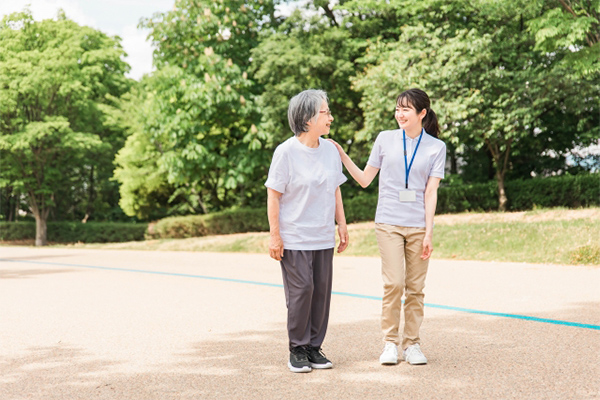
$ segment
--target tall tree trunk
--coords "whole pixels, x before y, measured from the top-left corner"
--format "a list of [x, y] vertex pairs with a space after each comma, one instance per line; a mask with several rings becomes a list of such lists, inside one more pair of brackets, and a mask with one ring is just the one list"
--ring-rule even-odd
[[29, 192], [29, 205], [30, 209], [34, 216], [36, 221], [36, 233], [35, 246], [43, 246], [47, 245], [47, 219], [50, 211], [49, 207], [40, 204], [32, 192]]
[[92, 165], [91, 167], [89, 180], [88, 198], [86, 208], [86, 213], [82, 221], [82, 223], [86, 223], [90, 216], [93, 210], [93, 204], [95, 199], [94, 180], [94, 166]]
[[35, 246], [43, 246], [47, 245], [47, 223], [46, 218], [44, 218], [43, 212], [38, 211], [34, 213], [36, 224], [36, 233]]
[[501, 150], [501, 146], [497, 143], [493, 143], [489, 140], [487, 140], [488, 148], [493, 157], [495, 166], [497, 186], [498, 186], [499, 211], [507, 211], [507, 197], [505, 187], [505, 177], [509, 166], [508, 163], [512, 141], [514, 139], [508, 139], [504, 144], [504, 150]]
[[503, 211], [501, 212], [507, 211], [507, 198], [505, 188], [504, 175], [501, 171], [497, 171], [496, 177], [498, 189], [499, 199], [499, 211]]

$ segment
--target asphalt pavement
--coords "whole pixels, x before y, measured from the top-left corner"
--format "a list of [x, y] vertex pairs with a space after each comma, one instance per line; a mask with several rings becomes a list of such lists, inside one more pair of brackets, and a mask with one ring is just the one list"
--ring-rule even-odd
[[382, 366], [377, 361], [383, 345], [379, 327], [382, 287], [378, 257], [334, 257], [334, 289], [328, 333], [322, 348], [335, 368], [296, 375], [287, 369], [286, 309], [279, 263], [264, 255], [252, 254], [92, 250], [56, 248], [0, 247], [0, 400], [107, 399], [146, 400], [217, 399], [600, 399], [600, 267], [483, 262], [432, 259], [427, 280], [425, 319], [421, 330], [422, 348], [430, 363], [415, 367], [402, 362], [394, 366]]

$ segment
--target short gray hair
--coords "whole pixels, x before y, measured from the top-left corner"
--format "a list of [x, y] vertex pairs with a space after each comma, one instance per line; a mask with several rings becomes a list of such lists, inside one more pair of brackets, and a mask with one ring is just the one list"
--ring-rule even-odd
[[322, 90], [310, 89], [301, 92], [293, 97], [290, 101], [288, 109], [288, 119], [291, 130], [292, 130], [296, 136], [302, 133], [308, 131], [308, 127], [307, 123], [318, 116], [323, 101], [329, 102], [326, 92]]

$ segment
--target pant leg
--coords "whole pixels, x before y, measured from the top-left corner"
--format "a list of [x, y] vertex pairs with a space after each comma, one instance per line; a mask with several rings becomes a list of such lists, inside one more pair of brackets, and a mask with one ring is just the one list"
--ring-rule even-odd
[[327, 331], [331, 299], [333, 262], [334, 248], [329, 249], [313, 251], [313, 290], [310, 321], [311, 327], [310, 345], [314, 347], [321, 347]]
[[404, 263], [404, 254], [405, 240], [397, 227], [385, 224], [376, 224], [376, 235], [380, 251], [382, 266], [382, 275], [384, 290], [382, 305], [382, 314], [381, 325], [384, 341], [400, 344], [399, 335], [399, 327], [401, 315], [402, 303], [402, 297], [405, 284]]
[[429, 261], [420, 259], [422, 253], [425, 228], [402, 228], [405, 233], [406, 241], [405, 256], [406, 260], [405, 287], [405, 299], [404, 310], [405, 322], [402, 348], [404, 349], [411, 345], [416, 344], [420, 342], [419, 332], [424, 316], [424, 290]]
[[288, 312], [287, 325], [290, 349], [293, 347], [309, 345], [311, 337], [311, 305], [313, 294], [313, 276], [312, 263], [313, 251], [289, 250], [284, 250], [284, 256], [280, 262], [282, 270], [284, 288]]

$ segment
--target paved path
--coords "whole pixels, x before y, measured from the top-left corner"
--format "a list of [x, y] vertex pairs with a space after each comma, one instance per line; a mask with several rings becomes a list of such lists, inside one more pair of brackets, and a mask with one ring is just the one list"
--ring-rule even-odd
[[279, 265], [265, 255], [0, 247], [0, 400], [33, 399], [125, 399], [130, 400], [239, 399], [600, 399], [600, 268], [436, 260], [431, 262], [426, 291], [426, 317], [422, 329], [422, 347], [430, 362], [425, 366], [400, 365], [383, 367], [377, 361], [382, 346], [379, 330], [381, 286], [378, 258], [336, 257], [330, 326], [323, 350], [334, 363], [334, 369], [294, 375], [287, 370], [286, 312]]

